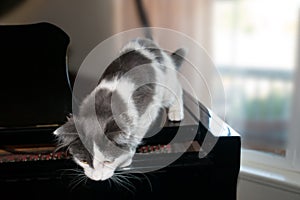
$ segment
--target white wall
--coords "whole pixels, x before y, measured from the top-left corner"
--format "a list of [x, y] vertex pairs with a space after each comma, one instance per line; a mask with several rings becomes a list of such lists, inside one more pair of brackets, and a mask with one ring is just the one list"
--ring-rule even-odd
[[[241, 170], [238, 182], [237, 192], [238, 200], [294, 200], [300, 200], [300, 191], [298, 187], [292, 187], [288, 182], [281, 180], [275, 180], [258, 175], [245, 173]], [[268, 173], [271, 174], [271, 172]]]
[[244, 176], [239, 178], [237, 192], [238, 200], [300, 200], [300, 191], [296, 191], [291, 188], [287, 187], [282, 187], [282, 185], [278, 184], [277, 186], [271, 184], [270, 185], [268, 181], [263, 181], [258, 178], [255, 180], [248, 179], [248, 178]]

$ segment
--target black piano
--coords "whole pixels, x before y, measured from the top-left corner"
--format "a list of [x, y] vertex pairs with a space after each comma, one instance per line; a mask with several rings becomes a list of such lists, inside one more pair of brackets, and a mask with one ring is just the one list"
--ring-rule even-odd
[[0, 49], [1, 61], [0, 86], [1, 90], [0, 107], [0, 198], [19, 199], [23, 198], [34, 199], [169, 199], [173, 198], [218, 199], [232, 200], [236, 199], [237, 182], [240, 166], [240, 157], [241, 143], [239, 134], [208, 109], [188, 94], [184, 92], [185, 117], [183, 121], [174, 123], [168, 121], [165, 110], [161, 110], [161, 113], [142, 143], [137, 149], [131, 166], [116, 171], [123, 176], [118, 183], [108, 180], [98, 182], [86, 179], [80, 179], [80, 169], [71, 159], [66, 149], [56, 150], [56, 140], [52, 132], [66, 121], [66, 116], [71, 113], [72, 95], [72, 80], [69, 76], [66, 58], [70, 39], [66, 33], [55, 25], [47, 23], [39, 23], [24, 25], [0, 25]]

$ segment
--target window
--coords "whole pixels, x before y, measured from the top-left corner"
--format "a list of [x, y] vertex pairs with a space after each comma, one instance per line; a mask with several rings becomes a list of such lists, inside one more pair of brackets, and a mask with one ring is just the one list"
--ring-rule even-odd
[[[263, 161], [267, 162], [271, 159], [279, 163], [289, 163], [289, 167], [295, 169], [296, 153], [300, 148], [300, 134], [296, 130], [300, 130], [300, 125], [295, 118], [295, 110], [300, 109], [296, 102], [299, 95], [299, 87], [296, 83], [300, 73], [297, 69], [300, 64], [297, 54], [299, 35], [300, 6], [298, 1], [270, 0], [247, 0], [225, 1], [215, 0], [213, 8], [213, 58], [222, 76], [226, 97], [226, 121], [242, 135], [242, 144], [245, 154], [250, 159], [257, 160], [258, 152], [263, 152], [268, 154], [260, 154]], [[294, 167], [290, 165], [294, 162]]]

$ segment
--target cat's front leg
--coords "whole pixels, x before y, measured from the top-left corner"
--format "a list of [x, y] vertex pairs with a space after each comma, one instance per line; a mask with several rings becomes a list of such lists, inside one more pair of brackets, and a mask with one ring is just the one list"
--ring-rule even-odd
[[184, 116], [183, 109], [182, 100], [180, 104], [177, 100], [176, 103], [175, 103], [169, 108], [168, 115], [168, 119], [171, 121], [179, 121], [183, 120]]
[[183, 120], [184, 116], [183, 100], [182, 97], [182, 88], [179, 86], [176, 91], [176, 93], [177, 94], [173, 95], [174, 100], [170, 107], [169, 106], [168, 113], [168, 119], [171, 121], [179, 121]]

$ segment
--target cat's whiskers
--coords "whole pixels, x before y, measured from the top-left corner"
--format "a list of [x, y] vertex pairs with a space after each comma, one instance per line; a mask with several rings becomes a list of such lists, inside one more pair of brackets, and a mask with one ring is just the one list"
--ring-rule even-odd
[[125, 177], [117, 174], [116, 174], [110, 178], [114, 184], [115, 182], [117, 186], [120, 186], [124, 188], [129, 191], [129, 192], [134, 193], [135, 189], [136, 189], [134, 185]]
[[61, 171], [69, 171], [78, 172], [82, 172], [82, 169], [80, 168], [72, 168], [68, 169], [61, 169]]
[[[117, 172], [114, 174], [121, 175], [124, 177], [132, 178], [137, 180], [141, 182], [143, 181], [142, 178], [141, 178], [137, 176], [132, 173], [128, 172], [124, 171], [126, 172]], [[143, 173], [135, 170], [135, 173], [141, 174], [146, 180], [149, 186], [150, 190], [151, 192], [153, 188], [152, 189], [152, 185], [150, 179]]]
[[69, 185], [71, 189], [72, 190], [73, 190], [83, 182], [85, 182], [86, 185], [86, 183], [88, 178], [87, 178], [85, 174], [77, 174], [76, 178], [75, 176], [72, 182], [71, 181]]
[[108, 181], [110, 189], [111, 187], [112, 189], [112, 182], [111, 184], [112, 181], [110, 177], [107, 181]]
[[72, 168], [68, 169], [63, 169], [59, 170], [62, 171], [62, 175], [73, 177], [69, 184], [70, 190], [73, 190], [79, 185], [83, 182], [86, 184], [86, 183], [88, 179], [88, 178], [84, 173], [82, 169], [76, 168]]

